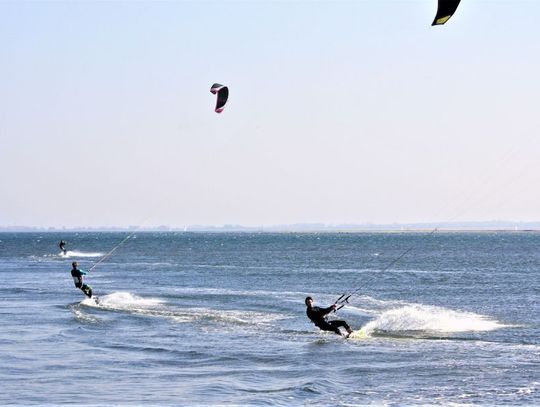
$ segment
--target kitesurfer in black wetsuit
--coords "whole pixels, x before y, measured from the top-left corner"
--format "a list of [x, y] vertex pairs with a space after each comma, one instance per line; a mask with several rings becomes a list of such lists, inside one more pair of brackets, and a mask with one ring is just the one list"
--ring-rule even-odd
[[331, 305], [327, 308], [322, 308], [313, 306], [313, 298], [309, 296], [304, 300], [307, 308], [306, 312], [308, 317], [316, 326], [322, 330], [335, 332], [336, 334], [343, 335], [339, 328], [342, 327], [347, 331], [346, 338], [354, 331], [350, 327], [345, 321], [341, 320], [334, 320], [328, 321], [327, 316], [337, 308], [336, 304]]
[[66, 242], [62, 240], [61, 240], [59, 244], [60, 249], [63, 253], [65, 256], [67, 253], [67, 249], [65, 247], [67, 243], [68, 242]]
[[92, 289], [89, 285], [85, 284], [84, 283], [84, 277], [82, 277], [88, 273], [78, 268], [78, 263], [73, 261], [72, 266], [71, 275], [73, 278], [76, 287], [82, 290], [87, 297], [92, 298]]

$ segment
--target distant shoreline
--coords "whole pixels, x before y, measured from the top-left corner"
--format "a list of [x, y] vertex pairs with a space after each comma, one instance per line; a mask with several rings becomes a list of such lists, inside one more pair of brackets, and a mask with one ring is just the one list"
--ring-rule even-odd
[[339, 225], [305, 224], [251, 227], [235, 225], [217, 226], [210, 226], [196, 225], [184, 227], [171, 227], [163, 226], [139, 228], [135, 226], [125, 227], [42, 227], [17, 226], [7, 227], [0, 227], [0, 233], [85, 233], [98, 232], [103, 233], [108, 232], [112, 233], [123, 232], [154, 233], [158, 232], [191, 233], [428, 233], [436, 229], [440, 232], [452, 233], [467, 232], [475, 233], [486, 232], [540, 232], [540, 222], [503, 222], [499, 223], [491, 222], [469, 222], [471, 223], [453, 224], [446, 223], [436, 224], [430, 224], [354, 225]]

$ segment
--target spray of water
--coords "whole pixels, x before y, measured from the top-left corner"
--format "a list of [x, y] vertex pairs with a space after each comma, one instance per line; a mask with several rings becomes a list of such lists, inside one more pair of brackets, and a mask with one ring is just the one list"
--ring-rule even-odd
[[376, 319], [363, 326], [362, 331], [369, 335], [378, 332], [393, 333], [417, 331], [422, 332], [433, 332], [450, 333], [463, 332], [490, 331], [504, 327], [506, 326], [492, 319], [475, 313], [450, 310], [442, 307], [419, 305], [407, 305], [399, 308], [388, 310], [379, 315]]
[[97, 252], [89, 252], [71, 251], [67, 251], [67, 254], [61, 253], [60, 254], [61, 257], [70, 258], [76, 257], [79, 258], [91, 258], [100, 257], [104, 254]]

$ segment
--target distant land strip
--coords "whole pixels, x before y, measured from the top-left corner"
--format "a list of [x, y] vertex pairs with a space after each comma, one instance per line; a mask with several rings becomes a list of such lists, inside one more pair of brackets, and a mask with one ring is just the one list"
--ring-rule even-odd
[[247, 226], [231, 224], [220, 225], [152, 226], [139, 227], [135, 225], [125, 227], [121, 226], [79, 226], [69, 227], [47, 226], [43, 227], [33, 226], [0, 226], [0, 232], [121, 232], [138, 230], [143, 232], [260, 232], [276, 233], [281, 232], [310, 232], [314, 233], [321, 232], [345, 233], [364, 232], [427, 232], [436, 228], [443, 231], [540, 231], [540, 221], [523, 222], [501, 221], [469, 221], [471, 222], [409, 223], [374, 224], [369, 223], [361, 224], [339, 224], [305, 223], [282, 225]]

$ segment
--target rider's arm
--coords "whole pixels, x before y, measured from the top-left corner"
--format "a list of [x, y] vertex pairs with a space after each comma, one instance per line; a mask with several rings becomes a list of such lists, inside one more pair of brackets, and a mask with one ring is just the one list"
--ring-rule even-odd
[[323, 317], [324, 316], [325, 316], [329, 314], [334, 311], [334, 305], [332, 305], [326, 308], [322, 309], [321, 309]]

